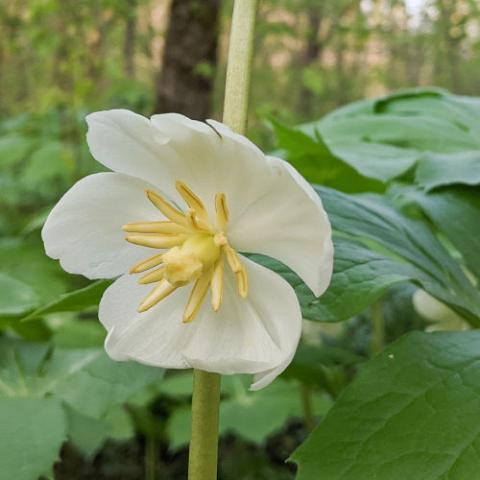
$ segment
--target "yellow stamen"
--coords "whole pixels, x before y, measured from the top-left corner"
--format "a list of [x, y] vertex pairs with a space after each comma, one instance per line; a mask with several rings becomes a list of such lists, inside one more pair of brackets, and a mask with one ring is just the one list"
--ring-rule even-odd
[[187, 226], [185, 215], [174, 207], [162, 197], [158, 194], [150, 190], [146, 190], [146, 193], [150, 201], [168, 218], [173, 222], [183, 226]]
[[164, 279], [165, 271], [165, 266], [161, 266], [160, 268], [153, 271], [147, 274], [140, 278], [139, 283], [142, 284], [147, 284], [157, 282], [163, 279]]
[[183, 323], [189, 323], [194, 320], [200, 309], [203, 303], [209, 287], [212, 276], [212, 270], [209, 271], [198, 278], [193, 287], [188, 300], [183, 316]]
[[242, 265], [239, 258], [237, 252], [228, 244], [223, 247], [226, 254], [227, 260], [232, 271], [235, 273], [241, 270], [242, 269]]
[[129, 273], [133, 274], [136, 273], [140, 273], [150, 269], [162, 263], [163, 254], [158, 254], [151, 257], [136, 264], [130, 269]]
[[166, 280], [164, 279], [152, 290], [142, 302], [137, 310], [141, 313], [149, 309], [165, 298], [178, 288], [177, 286], [171, 284]]
[[230, 245], [226, 245], [223, 247], [226, 254], [228, 264], [235, 275], [237, 284], [237, 290], [241, 297], [245, 298], [248, 294], [248, 276], [244, 266], [243, 266], [237, 253]]
[[207, 232], [211, 231], [209, 226], [205, 221], [198, 217], [196, 213], [193, 209], [189, 209], [189, 211], [185, 214], [187, 222], [192, 230], [202, 230], [206, 232]]
[[211, 221], [202, 201], [194, 192], [181, 181], [176, 181], [176, 189], [189, 207], [185, 213], [175, 207], [154, 191], [145, 190], [149, 200], [167, 217], [167, 221], [146, 221], [134, 222], [123, 225], [122, 229], [127, 232], [126, 241], [141, 246], [168, 250], [137, 263], [131, 268], [130, 273], [139, 273], [151, 270], [139, 279], [139, 284], [152, 284], [156, 285], [141, 303], [137, 311], [143, 312], [151, 308], [178, 288], [193, 283], [192, 289], [183, 314], [183, 323], [190, 323], [198, 314], [211, 286], [211, 306], [216, 313], [221, 307], [224, 295], [225, 259], [235, 276], [238, 293], [244, 299], [248, 294], [249, 285], [247, 272], [239, 256], [229, 243], [226, 229], [230, 216], [225, 194], [221, 191], [215, 195], [215, 222]]
[[214, 268], [213, 274], [211, 282], [211, 303], [214, 311], [216, 312], [220, 309], [223, 299], [223, 295], [224, 287], [223, 289], [224, 269], [224, 261], [223, 256], [221, 256]]
[[122, 229], [127, 232], [144, 233], [154, 233], [171, 234], [186, 233], [187, 229], [183, 226], [177, 224], [170, 221], [161, 221], [157, 222], [151, 221], [153, 222], [135, 222], [127, 224], [122, 226]]
[[176, 235], [172, 234], [173, 235], [164, 234], [166, 235], [156, 234], [132, 234], [126, 236], [125, 239], [129, 242], [134, 244], [152, 248], [169, 248], [180, 245], [184, 242], [187, 237], [187, 235], [180, 234]]
[[205, 208], [203, 203], [197, 195], [188, 187], [181, 181], [177, 180], [176, 183], [176, 188], [179, 193], [190, 208], [194, 210], [198, 217], [208, 223], [208, 214]]
[[225, 194], [222, 192], [218, 192], [215, 197], [215, 204], [216, 214], [217, 228], [224, 229], [227, 224], [229, 220], [229, 211], [227, 203]]
[[235, 272], [235, 274], [237, 285], [237, 290], [239, 294], [242, 298], [246, 298], [248, 295], [248, 287], [249, 289], [248, 280], [248, 276], [245, 269], [244, 268], [242, 264], [242, 270]]

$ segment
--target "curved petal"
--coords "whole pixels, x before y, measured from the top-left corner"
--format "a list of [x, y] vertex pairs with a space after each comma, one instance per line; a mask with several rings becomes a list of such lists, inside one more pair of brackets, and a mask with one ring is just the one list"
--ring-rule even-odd
[[126, 110], [111, 110], [93, 113], [87, 116], [88, 129], [87, 140], [93, 156], [101, 163], [115, 171], [138, 177], [153, 184], [165, 194], [180, 205], [184, 205], [175, 189], [175, 181], [180, 180], [187, 184], [203, 201], [210, 214], [213, 214], [214, 199], [216, 192], [226, 192], [232, 218], [239, 216], [247, 205], [263, 194], [265, 188], [273, 179], [272, 171], [263, 153], [253, 144], [245, 138], [232, 132], [225, 126], [217, 122], [205, 123], [192, 120], [180, 114], [168, 114], [154, 115], [151, 120]]
[[301, 313], [294, 291], [282, 278], [264, 267], [255, 264], [247, 259], [243, 259], [250, 279], [251, 293], [247, 299], [240, 298], [236, 292], [233, 275], [227, 275], [223, 303], [219, 312], [215, 313], [207, 300], [203, 306], [197, 318], [190, 324], [181, 323], [190, 288], [180, 288], [146, 313], [136, 313], [136, 307], [149, 290], [148, 286], [137, 284], [133, 276], [123, 276], [107, 289], [101, 301], [99, 315], [101, 321], [109, 331], [106, 343], [106, 350], [112, 358], [119, 360], [133, 359], [147, 364], [168, 368], [198, 368], [223, 374], [240, 373], [258, 373], [285, 364], [285, 359], [290, 358], [298, 343], [301, 331]]
[[275, 173], [275, 180], [270, 187], [265, 189], [265, 194], [255, 202], [249, 205], [241, 217], [229, 227], [228, 236], [233, 247], [240, 251], [264, 254], [280, 260], [297, 273], [317, 296], [321, 295], [329, 285], [333, 267], [333, 247], [330, 223], [319, 197], [312, 188], [292, 166], [282, 160], [272, 157], [267, 157]]
[[42, 231], [42, 237], [47, 255], [55, 259], [59, 259], [64, 270], [71, 273], [83, 274], [89, 278], [112, 278], [124, 273], [135, 263], [153, 254], [151, 249], [130, 244], [124, 240], [125, 235], [121, 228], [126, 223], [138, 220], [162, 220], [162, 215], [147, 199], [143, 190], [152, 186], [136, 178], [114, 173], [100, 173], [88, 176], [79, 181], [61, 198], [48, 217]]
[[245, 300], [239, 296], [233, 275], [229, 271], [226, 275], [224, 297], [221, 309], [217, 314], [212, 312], [210, 305], [205, 305], [202, 313], [197, 320], [198, 328], [194, 340], [183, 353], [193, 367], [224, 374], [241, 373], [256, 373], [273, 368], [283, 363], [297, 347], [301, 332], [302, 321], [300, 308], [294, 290], [283, 278], [262, 266], [242, 257], [249, 280], [249, 295]]

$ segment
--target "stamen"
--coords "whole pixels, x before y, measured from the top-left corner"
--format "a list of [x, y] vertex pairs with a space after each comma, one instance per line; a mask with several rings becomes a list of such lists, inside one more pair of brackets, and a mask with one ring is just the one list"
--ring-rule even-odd
[[223, 295], [224, 287], [223, 283], [224, 275], [224, 260], [222, 255], [214, 268], [213, 274], [211, 282], [211, 302], [213, 309], [215, 312], [219, 310], [221, 306], [223, 299]]
[[158, 254], [151, 257], [136, 264], [130, 269], [129, 273], [133, 274], [136, 273], [140, 273], [150, 269], [162, 263], [163, 254]]
[[224, 229], [229, 220], [229, 212], [225, 194], [222, 192], [218, 192], [215, 197], [215, 204], [216, 214], [217, 228]]
[[198, 279], [195, 283], [190, 294], [183, 316], [183, 323], [189, 323], [194, 320], [200, 309], [203, 303], [210, 284], [210, 281], [212, 277], [212, 271], [210, 271], [205, 273], [201, 276]]
[[182, 212], [178, 210], [169, 203], [162, 197], [155, 192], [146, 189], [146, 193], [150, 201], [168, 218], [173, 222], [183, 226], [187, 226], [185, 216]]
[[190, 208], [186, 214], [186, 219], [191, 229], [196, 230], [202, 230], [206, 232], [209, 232], [210, 228], [208, 224], [203, 220], [197, 216], [196, 211], [191, 208]]
[[122, 229], [127, 232], [146, 233], [160, 233], [167, 234], [186, 233], [186, 229], [184, 226], [174, 223], [170, 221], [159, 221], [157, 222], [154, 221], [150, 222], [135, 222], [127, 224], [122, 226]]
[[248, 295], [248, 276], [244, 266], [241, 262], [237, 253], [230, 245], [226, 245], [222, 248], [224, 248], [229, 266], [234, 273], [236, 278], [237, 286], [237, 290], [241, 297], [244, 298]]
[[148, 234], [132, 234], [125, 237], [127, 241], [134, 244], [152, 248], [169, 248], [181, 245], [186, 239], [188, 235], [181, 234], [175, 235]]
[[188, 187], [184, 183], [177, 179], [176, 184], [176, 188], [179, 193], [190, 208], [194, 210], [198, 217], [208, 223], [208, 214], [205, 208], [203, 203], [197, 195]]
[[248, 280], [248, 276], [243, 266], [242, 265], [242, 270], [235, 272], [235, 274], [237, 285], [237, 290], [239, 294], [242, 298], [246, 298], [248, 295], [248, 287], [249, 289]]
[[152, 290], [142, 302], [138, 308], [138, 312], [143, 312], [149, 309], [165, 298], [178, 288], [177, 286], [171, 284], [166, 280], [164, 279]]
[[138, 282], [141, 284], [147, 284], [156, 282], [160, 281], [165, 278], [164, 277], [165, 271], [165, 266], [161, 266], [160, 268], [153, 271], [147, 274], [140, 278]]
[[227, 258], [227, 260], [232, 271], [235, 273], [241, 270], [242, 269], [242, 265], [239, 258], [237, 252], [228, 244], [224, 246], [224, 248]]

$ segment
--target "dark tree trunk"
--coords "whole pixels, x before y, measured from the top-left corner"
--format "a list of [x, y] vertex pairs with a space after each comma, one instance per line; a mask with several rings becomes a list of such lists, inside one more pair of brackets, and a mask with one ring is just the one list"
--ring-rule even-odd
[[[321, 54], [322, 45], [319, 36], [319, 31], [322, 19], [321, 15], [320, 6], [309, 8], [308, 13], [308, 27], [305, 43], [305, 48], [301, 60], [303, 68], [307, 68], [313, 65], [319, 58]], [[309, 118], [314, 110], [315, 96], [311, 90], [302, 83], [300, 94], [300, 103], [299, 108], [305, 118]]]
[[129, 9], [125, 21], [125, 29], [123, 49], [124, 65], [125, 75], [129, 78], [133, 79], [135, 76], [135, 63], [134, 59], [135, 51], [135, 45], [137, 20], [136, 16], [137, 0], [129, 0], [128, 3]]
[[169, 25], [167, 30], [162, 69], [156, 88], [155, 113], [175, 112], [184, 114], [192, 118], [201, 120], [208, 118], [211, 108], [211, 94], [213, 89], [214, 75], [217, 53], [220, 0], [172, 0]]

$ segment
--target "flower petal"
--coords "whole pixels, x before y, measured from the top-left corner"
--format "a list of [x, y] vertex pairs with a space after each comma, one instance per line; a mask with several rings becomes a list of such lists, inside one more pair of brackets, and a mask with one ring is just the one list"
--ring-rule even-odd
[[168, 146], [177, 154], [176, 167], [181, 163], [183, 167], [177, 173], [184, 176], [178, 179], [184, 182], [201, 198], [211, 217], [215, 218], [214, 214], [215, 196], [218, 192], [226, 193], [231, 219], [239, 216], [248, 204], [254, 201], [264, 193], [265, 188], [273, 179], [272, 171], [264, 154], [246, 138], [233, 132], [225, 125], [210, 120], [206, 123], [195, 121], [178, 114], [162, 114], [151, 117], [152, 125], [164, 136], [169, 138]]
[[108, 278], [115, 277], [123, 273], [140, 260], [152, 255], [151, 249], [130, 244], [124, 239], [125, 234], [122, 230], [122, 225], [136, 220], [161, 220], [162, 216], [146, 197], [143, 190], [152, 186], [136, 178], [114, 173], [100, 173], [85, 177], [74, 185], [60, 200], [51, 212], [42, 230], [42, 235], [47, 255], [59, 260], [64, 270], [68, 272], [82, 274], [90, 278]]
[[269, 270], [244, 258], [251, 285], [251, 293], [246, 300], [238, 296], [233, 275], [226, 272], [225, 278], [226, 282], [222, 306], [216, 314], [207, 300], [193, 322], [188, 324], [182, 323], [182, 316], [191, 288], [180, 288], [149, 311], [140, 314], [136, 311], [139, 301], [149, 292], [149, 287], [137, 284], [133, 276], [123, 276], [107, 289], [101, 301], [99, 315], [101, 321], [109, 331], [106, 343], [106, 350], [112, 358], [119, 360], [133, 359], [147, 364], [168, 368], [196, 368], [224, 374], [239, 373], [257, 373], [271, 370], [281, 365], [286, 367], [286, 360], [292, 356], [299, 341], [301, 330], [301, 313], [294, 291], [282, 278]]
[[217, 313], [213, 313], [210, 305], [204, 305], [203, 310], [194, 322], [198, 322], [198, 328], [192, 341], [183, 353], [192, 367], [224, 374], [243, 373], [256, 373], [274, 368], [281, 364], [295, 351], [300, 337], [302, 320], [299, 304], [292, 288], [282, 277], [242, 256], [242, 262], [246, 269], [250, 285], [249, 295], [246, 299], [239, 297], [233, 274], [227, 269], [225, 273], [225, 288], [222, 306]]
[[184, 182], [201, 199], [213, 219], [215, 194], [225, 191], [232, 219], [241, 214], [247, 205], [263, 194], [265, 188], [273, 179], [272, 171], [263, 153], [252, 143], [244, 137], [234, 133], [225, 126], [213, 121], [209, 124], [192, 120], [182, 115], [173, 113], [156, 115], [149, 119], [125, 110], [112, 110], [93, 113], [87, 116], [88, 128], [87, 140], [92, 154], [99, 162], [115, 171], [138, 177], [155, 185], [161, 192], [183, 207], [184, 203], [174, 188], [177, 180]]
[[282, 160], [272, 157], [268, 157], [272, 169], [275, 173], [275, 181], [265, 189], [265, 194], [255, 202], [249, 205], [241, 217], [231, 224], [228, 231], [228, 238], [235, 249], [244, 252], [258, 253], [270, 256], [281, 261], [297, 273], [317, 296], [321, 295], [329, 285], [333, 267], [333, 247], [330, 224], [320, 199], [313, 189], [293, 167]]

